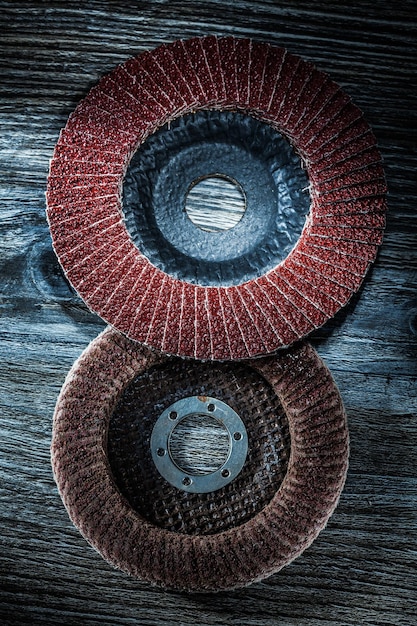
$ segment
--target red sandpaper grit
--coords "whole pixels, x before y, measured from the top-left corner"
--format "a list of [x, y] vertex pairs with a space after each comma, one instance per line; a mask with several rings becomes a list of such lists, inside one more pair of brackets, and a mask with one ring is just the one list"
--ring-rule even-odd
[[288, 134], [292, 137], [296, 137], [298, 132], [308, 128], [308, 127], [316, 118], [322, 114], [323, 106], [333, 98], [341, 89], [338, 85], [334, 82], [325, 74], [314, 68], [311, 73], [310, 79], [305, 87], [300, 93], [296, 104], [287, 121]]
[[[166, 44], [128, 60], [102, 79], [73, 112], [61, 133], [52, 158], [47, 193], [47, 212], [54, 248], [72, 285], [92, 310], [131, 338], [171, 354], [211, 360], [242, 359], [266, 354], [297, 341], [332, 317], [358, 289], [382, 239], [386, 207], [386, 184], [376, 141], [359, 108], [354, 105], [346, 93], [325, 74], [283, 48], [246, 39], [209, 36]], [[237, 111], [252, 116], [277, 128], [301, 156], [310, 180], [311, 210], [298, 242], [285, 260], [264, 275], [238, 284], [216, 287], [202, 283], [190, 284], [156, 268], [132, 240], [124, 221], [121, 197], [124, 178], [132, 153], [166, 122], [190, 112], [213, 108]], [[337, 271], [328, 272], [333, 263]]]
[[323, 324], [326, 318], [325, 313], [311, 300], [307, 288], [307, 296], [301, 292], [293, 282], [291, 275], [288, 280], [288, 272], [275, 271], [268, 273], [266, 277], [269, 282], [264, 283], [265, 287], [269, 290], [266, 292], [272, 296], [283, 298], [289, 301], [310, 323], [313, 328], [317, 328]]
[[274, 276], [272, 274], [259, 278], [256, 282], [252, 282], [246, 286], [249, 291], [254, 294], [261, 304], [265, 298], [270, 302], [273, 308], [273, 314], [270, 315], [273, 320], [278, 314], [282, 317], [283, 321], [280, 326], [288, 335], [290, 339], [285, 342], [291, 345], [298, 333], [298, 329], [302, 329], [302, 333], [306, 335], [314, 329], [315, 327], [306, 314], [288, 297], [288, 293], [280, 289], [278, 282], [273, 280]]
[[346, 173], [346, 166], [349, 166], [351, 171], [358, 169], [362, 169], [371, 164], [380, 163], [380, 155], [377, 149], [373, 145], [369, 146], [372, 135], [364, 135], [360, 140], [352, 142], [342, 150], [333, 151], [330, 165], [328, 158], [324, 159], [321, 163], [315, 161], [315, 174], [327, 172], [332, 176], [342, 175]]
[[313, 200], [311, 206], [311, 213], [317, 218], [328, 216], [338, 216], [339, 223], [342, 227], [345, 222], [340, 219], [344, 216], [348, 216], [352, 214], [360, 214], [370, 216], [374, 215], [379, 219], [381, 218], [385, 220], [386, 204], [384, 195], [380, 197], [362, 198], [354, 198], [338, 203], [322, 204]]
[[251, 55], [251, 40], [249, 39], [239, 38], [235, 40], [235, 59], [237, 70], [236, 74], [237, 84], [237, 92], [240, 106], [244, 107], [248, 106], [249, 98], [249, 71]]
[[163, 352], [170, 354], [179, 354], [180, 326], [182, 313], [184, 284], [179, 281], [172, 281], [172, 287], [168, 298], [168, 291], [166, 294], [166, 307], [164, 316], [166, 321], [165, 326], [162, 347]]
[[212, 104], [218, 108], [221, 108], [223, 103], [226, 103], [227, 100], [224, 80], [221, 65], [218, 38], [214, 36], [208, 36], [199, 40], [202, 47], [203, 51], [210, 75], [212, 83], [212, 87], [216, 96], [215, 102]]
[[[354, 228], [361, 227], [359, 228], [384, 229], [385, 225], [385, 215], [376, 213], [346, 213], [344, 216], [344, 223], [343, 228]], [[332, 214], [334, 215], [316, 216], [316, 224], [321, 225], [333, 226], [333, 227], [338, 228], [340, 223], [340, 214]]]
[[310, 242], [307, 244], [302, 241], [297, 251], [310, 259], [311, 267], [320, 271], [323, 263], [335, 266], [338, 270], [354, 274], [357, 278], [358, 287], [361, 284], [364, 272], [365, 274], [370, 264], [369, 259], [350, 256], [349, 251], [336, 251], [324, 246], [316, 246]]
[[[236, 354], [232, 349], [226, 330], [227, 326], [225, 320], [230, 318], [233, 314], [230, 302], [227, 297], [223, 303], [219, 287], [210, 290], [210, 294], [206, 294], [203, 306], [207, 313], [207, 318], [209, 334], [211, 338], [211, 344], [210, 346], [211, 354], [216, 353], [220, 355], [225, 359], [229, 359], [238, 356], [242, 357], [242, 354]], [[235, 327], [231, 332], [232, 337], [236, 336], [240, 337], [240, 332], [239, 328], [235, 323]], [[202, 310], [199, 316], [198, 314], [198, 319], [202, 321], [204, 314]]]
[[310, 284], [315, 288], [321, 291], [324, 287], [327, 293], [331, 292], [332, 294], [331, 298], [325, 294], [321, 294], [322, 303], [322, 307], [329, 308], [335, 307], [335, 303], [342, 306], [349, 299], [351, 292], [350, 288], [343, 285], [334, 280], [328, 279], [321, 274], [319, 274], [309, 268], [303, 269], [296, 262], [293, 258], [286, 260], [285, 265], [287, 269], [302, 280]]
[[[175, 516], [182, 501], [195, 517], [207, 500], [225, 526], [175, 530], [157, 520], [144, 516], [122, 490], [112, 466], [110, 431], [123, 394], [138, 380], [144, 380], [137, 396], [128, 396], [129, 412], [139, 404], [153, 420], [172, 402], [164, 390], [178, 394], [182, 389], [172, 380], [173, 372], [185, 367], [188, 381], [197, 367], [198, 389], [201, 394], [201, 369], [205, 364], [204, 390], [212, 389], [216, 379], [211, 370], [220, 364], [206, 364], [161, 355], [109, 328], [92, 342], [71, 369], [62, 389], [55, 409], [51, 450], [54, 475], [61, 496], [71, 520], [87, 541], [113, 566], [144, 582], [177, 591], [214, 592], [243, 587], [276, 573], [298, 556], [310, 545], [325, 526], [338, 503], [347, 472], [349, 442], [346, 416], [340, 395], [329, 371], [311, 346], [300, 343], [276, 355], [225, 366], [231, 369], [220, 373], [222, 384], [227, 376], [233, 377], [234, 388], [227, 387], [229, 404], [251, 409], [244, 377], [256, 377], [251, 386], [257, 406], [267, 399], [274, 404], [274, 424], [282, 412], [288, 435], [288, 447], [284, 451], [288, 460], [279, 478], [272, 481], [274, 463], [268, 455], [275, 454], [280, 431], [268, 432], [267, 448], [254, 435], [250, 439], [250, 453], [231, 490], [222, 489], [209, 494], [182, 494], [181, 503], [176, 488], [173, 503], [165, 495], [171, 486], [160, 478], [152, 497], [152, 505], [162, 504], [169, 516]], [[249, 480], [252, 503], [265, 496], [265, 486], [272, 484], [268, 498], [243, 520], [234, 514], [241, 498], [248, 499], [240, 484]], [[137, 435], [129, 428], [129, 439], [141, 447], [145, 422], [143, 418]], [[259, 471], [253, 466], [257, 445], [263, 445]], [[123, 444], [123, 468], [130, 460], [137, 465], [137, 456], [132, 457]], [[153, 470], [150, 455], [143, 460], [147, 481]], [[256, 414], [252, 421], [247, 417], [246, 428], [259, 421]], [[266, 419], [269, 409], [265, 409], [262, 419]], [[158, 379], [148, 378], [160, 372]]]
[[[168, 79], [174, 85], [181, 96], [185, 100], [186, 108], [197, 105], [197, 100], [184, 75], [180, 70], [172, 55], [172, 47], [167, 45], [163, 45], [149, 52], [143, 53], [146, 55], [150, 55], [157, 65], [160, 71], [155, 74], [155, 79], [158, 80], [160, 73]], [[142, 54], [138, 59], [142, 63]], [[148, 56], [146, 56], [146, 61], [148, 61]]]
[[249, 86], [248, 109], [257, 110], [261, 107], [259, 105], [261, 92], [258, 85], [262, 85], [264, 77], [266, 65], [266, 59], [269, 51], [269, 47], [262, 43], [251, 40], [251, 48], [249, 68], [248, 74], [249, 80]]
[[[300, 251], [299, 251], [293, 255], [291, 260], [292, 264], [301, 266], [307, 268], [318, 277], [322, 276], [331, 280], [339, 286], [347, 287], [350, 291], [355, 290], [360, 282], [360, 276], [351, 271], [344, 269], [342, 270], [332, 263], [320, 262], [318, 258], [312, 259], [312, 255], [308, 255]], [[310, 269], [314, 265], [314, 270]]]
[[290, 54], [287, 54], [284, 59], [280, 72], [279, 79], [279, 83], [276, 84], [268, 109], [268, 116], [275, 120], [284, 120], [287, 116], [285, 115], [281, 117], [281, 111], [287, 99], [287, 95], [291, 88], [292, 79], [296, 74], [300, 63], [303, 63], [300, 58]]
[[[278, 308], [272, 299], [263, 291], [259, 282], [253, 282], [250, 284], [245, 285], [245, 291], [242, 291], [242, 297], [255, 312], [259, 309], [268, 320], [274, 320], [277, 317], [283, 317], [279, 328], [287, 334], [280, 336], [280, 340], [284, 345], [289, 345], [297, 340], [297, 334], [294, 330], [290, 321], [287, 309]], [[272, 325], [270, 321], [271, 329], [274, 333], [277, 333], [278, 325], [276, 324]]]

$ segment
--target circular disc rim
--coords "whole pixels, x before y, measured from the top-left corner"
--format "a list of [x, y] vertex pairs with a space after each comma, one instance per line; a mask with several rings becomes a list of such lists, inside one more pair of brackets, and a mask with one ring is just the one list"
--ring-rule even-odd
[[326, 524], [336, 506], [345, 481], [348, 462], [348, 434], [346, 416], [339, 393], [329, 371], [311, 346], [303, 344], [277, 355], [248, 363], [272, 385], [287, 413], [291, 437], [291, 454], [286, 476], [270, 503], [253, 518], [237, 527], [212, 535], [185, 535], [156, 527], [135, 512], [119, 491], [114, 481], [106, 453], [108, 423], [122, 391], [137, 374], [158, 363], [162, 363], [165, 358], [131, 341], [113, 329], [106, 329], [86, 350], [70, 371], [59, 398], [54, 417], [52, 448], [52, 464], [59, 491], [71, 519], [89, 543], [112, 565], [144, 581], [174, 590], [189, 591], [216, 591], [242, 587], [275, 573], [303, 552]]
[[[307, 62], [281, 48], [241, 38], [209, 36], [177, 41], [130, 59], [99, 81], [71, 115], [58, 140], [51, 163], [47, 191], [47, 215], [55, 251], [70, 282], [91, 309], [125, 335], [168, 354], [211, 360], [236, 360], [267, 354], [293, 343], [330, 319], [358, 290], [383, 238], [386, 185], [380, 155], [373, 135], [360, 110], [334, 81]], [[213, 108], [232, 109], [253, 116], [273, 126], [288, 139], [304, 161], [310, 180], [311, 210], [300, 239], [288, 256], [266, 275], [232, 287], [209, 287], [180, 281], [158, 269], [135, 246], [125, 226], [121, 201], [121, 186], [131, 155], [146, 138], [164, 123], [190, 111]]]

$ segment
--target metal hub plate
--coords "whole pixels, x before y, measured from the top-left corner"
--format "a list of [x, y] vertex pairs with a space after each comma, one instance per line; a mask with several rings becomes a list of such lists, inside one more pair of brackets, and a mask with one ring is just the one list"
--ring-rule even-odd
[[[204, 396], [192, 396], [180, 400], [166, 408], [155, 423], [151, 437], [151, 452], [153, 460], [160, 474], [171, 484], [181, 490], [194, 493], [207, 493], [218, 490], [233, 481], [244, 466], [248, 449], [248, 438], [246, 429], [242, 420], [232, 408], [225, 403], [215, 398]], [[197, 426], [196, 435], [198, 436], [198, 426], [203, 418], [207, 418], [207, 424], [211, 421], [214, 427], [206, 441], [198, 441], [199, 452], [195, 453], [196, 463], [194, 469], [191, 463], [180, 463], [178, 451], [178, 430], [187, 419], [187, 434], [192, 437], [193, 420]], [[217, 445], [212, 434], [217, 430], [220, 434], [218, 441], [223, 450], [214, 451], [216, 457], [219, 461], [218, 465], [208, 462], [205, 470], [201, 468], [200, 457], [205, 444], [210, 456], [210, 446]], [[187, 452], [189, 457], [193, 455], [193, 448]], [[211, 432], [206, 427], [206, 432]]]

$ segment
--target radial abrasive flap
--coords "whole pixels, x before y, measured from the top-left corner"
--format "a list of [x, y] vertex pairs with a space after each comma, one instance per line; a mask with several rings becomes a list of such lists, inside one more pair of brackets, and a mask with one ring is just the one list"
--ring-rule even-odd
[[[374, 137], [361, 112], [328, 76], [284, 49], [246, 39], [210, 36], [167, 44], [129, 60], [99, 81], [70, 117], [58, 141], [51, 164], [47, 192], [47, 213], [55, 250], [70, 282], [92, 310], [129, 337], [170, 354], [206, 359], [242, 359], [268, 353], [293, 343], [331, 318], [358, 289], [382, 239], [385, 220], [385, 179]], [[203, 278], [194, 281], [178, 278], [153, 263], [134, 242], [123, 220], [122, 185], [131, 157], [163, 124], [193, 111], [214, 109], [235, 111], [268, 124], [287, 138], [306, 166], [310, 183], [311, 208], [299, 240], [286, 257], [266, 271], [231, 284], [207, 284]]]
[[[245, 363], [278, 398], [288, 421], [291, 448], [286, 473], [266, 504], [252, 517], [234, 525], [226, 523], [230, 513], [224, 493], [212, 494], [211, 509], [220, 527], [221, 517], [225, 518], [226, 530], [210, 534], [177, 532], [158, 525], [137, 512], [117, 487], [108, 456], [109, 425], [122, 393], [133, 380], [155, 367], [170, 362], [174, 371], [177, 358], [162, 356], [108, 328], [86, 350], [69, 373], [57, 403], [54, 419], [52, 457], [54, 473], [62, 499], [73, 522], [91, 545], [111, 564], [142, 580], [174, 590], [201, 591], [217, 591], [244, 586], [277, 572], [307, 548], [326, 524], [338, 501], [344, 483], [348, 460], [348, 433], [345, 413], [339, 393], [329, 371], [311, 346], [299, 344], [277, 356], [265, 357]], [[268, 480], [265, 476], [259, 485], [252, 480], [251, 503]], [[172, 402], [162, 396], [157, 404], [161, 412]], [[233, 500], [239, 495], [239, 486], [231, 482]], [[263, 471], [267, 473], [271, 471], [267, 462]], [[164, 382], [166, 388], [172, 387], [168, 381]], [[146, 396], [146, 383], [141, 389]]]

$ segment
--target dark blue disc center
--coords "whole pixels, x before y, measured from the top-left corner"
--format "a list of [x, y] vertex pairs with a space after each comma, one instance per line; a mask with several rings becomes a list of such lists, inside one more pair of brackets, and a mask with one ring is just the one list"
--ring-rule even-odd
[[[123, 187], [123, 208], [127, 228], [137, 247], [156, 266], [175, 278], [194, 284], [224, 286], [236, 285], [263, 275], [285, 258], [299, 239], [310, 205], [307, 174], [301, 168], [300, 160], [286, 140], [271, 127], [247, 115], [226, 111], [209, 110], [183, 116], [166, 125], [149, 137], [133, 156], [126, 174]], [[211, 232], [198, 227], [189, 217], [186, 210], [187, 195], [194, 182], [212, 176], [216, 176], [238, 182], [244, 196], [245, 210], [241, 219], [232, 228]]]

